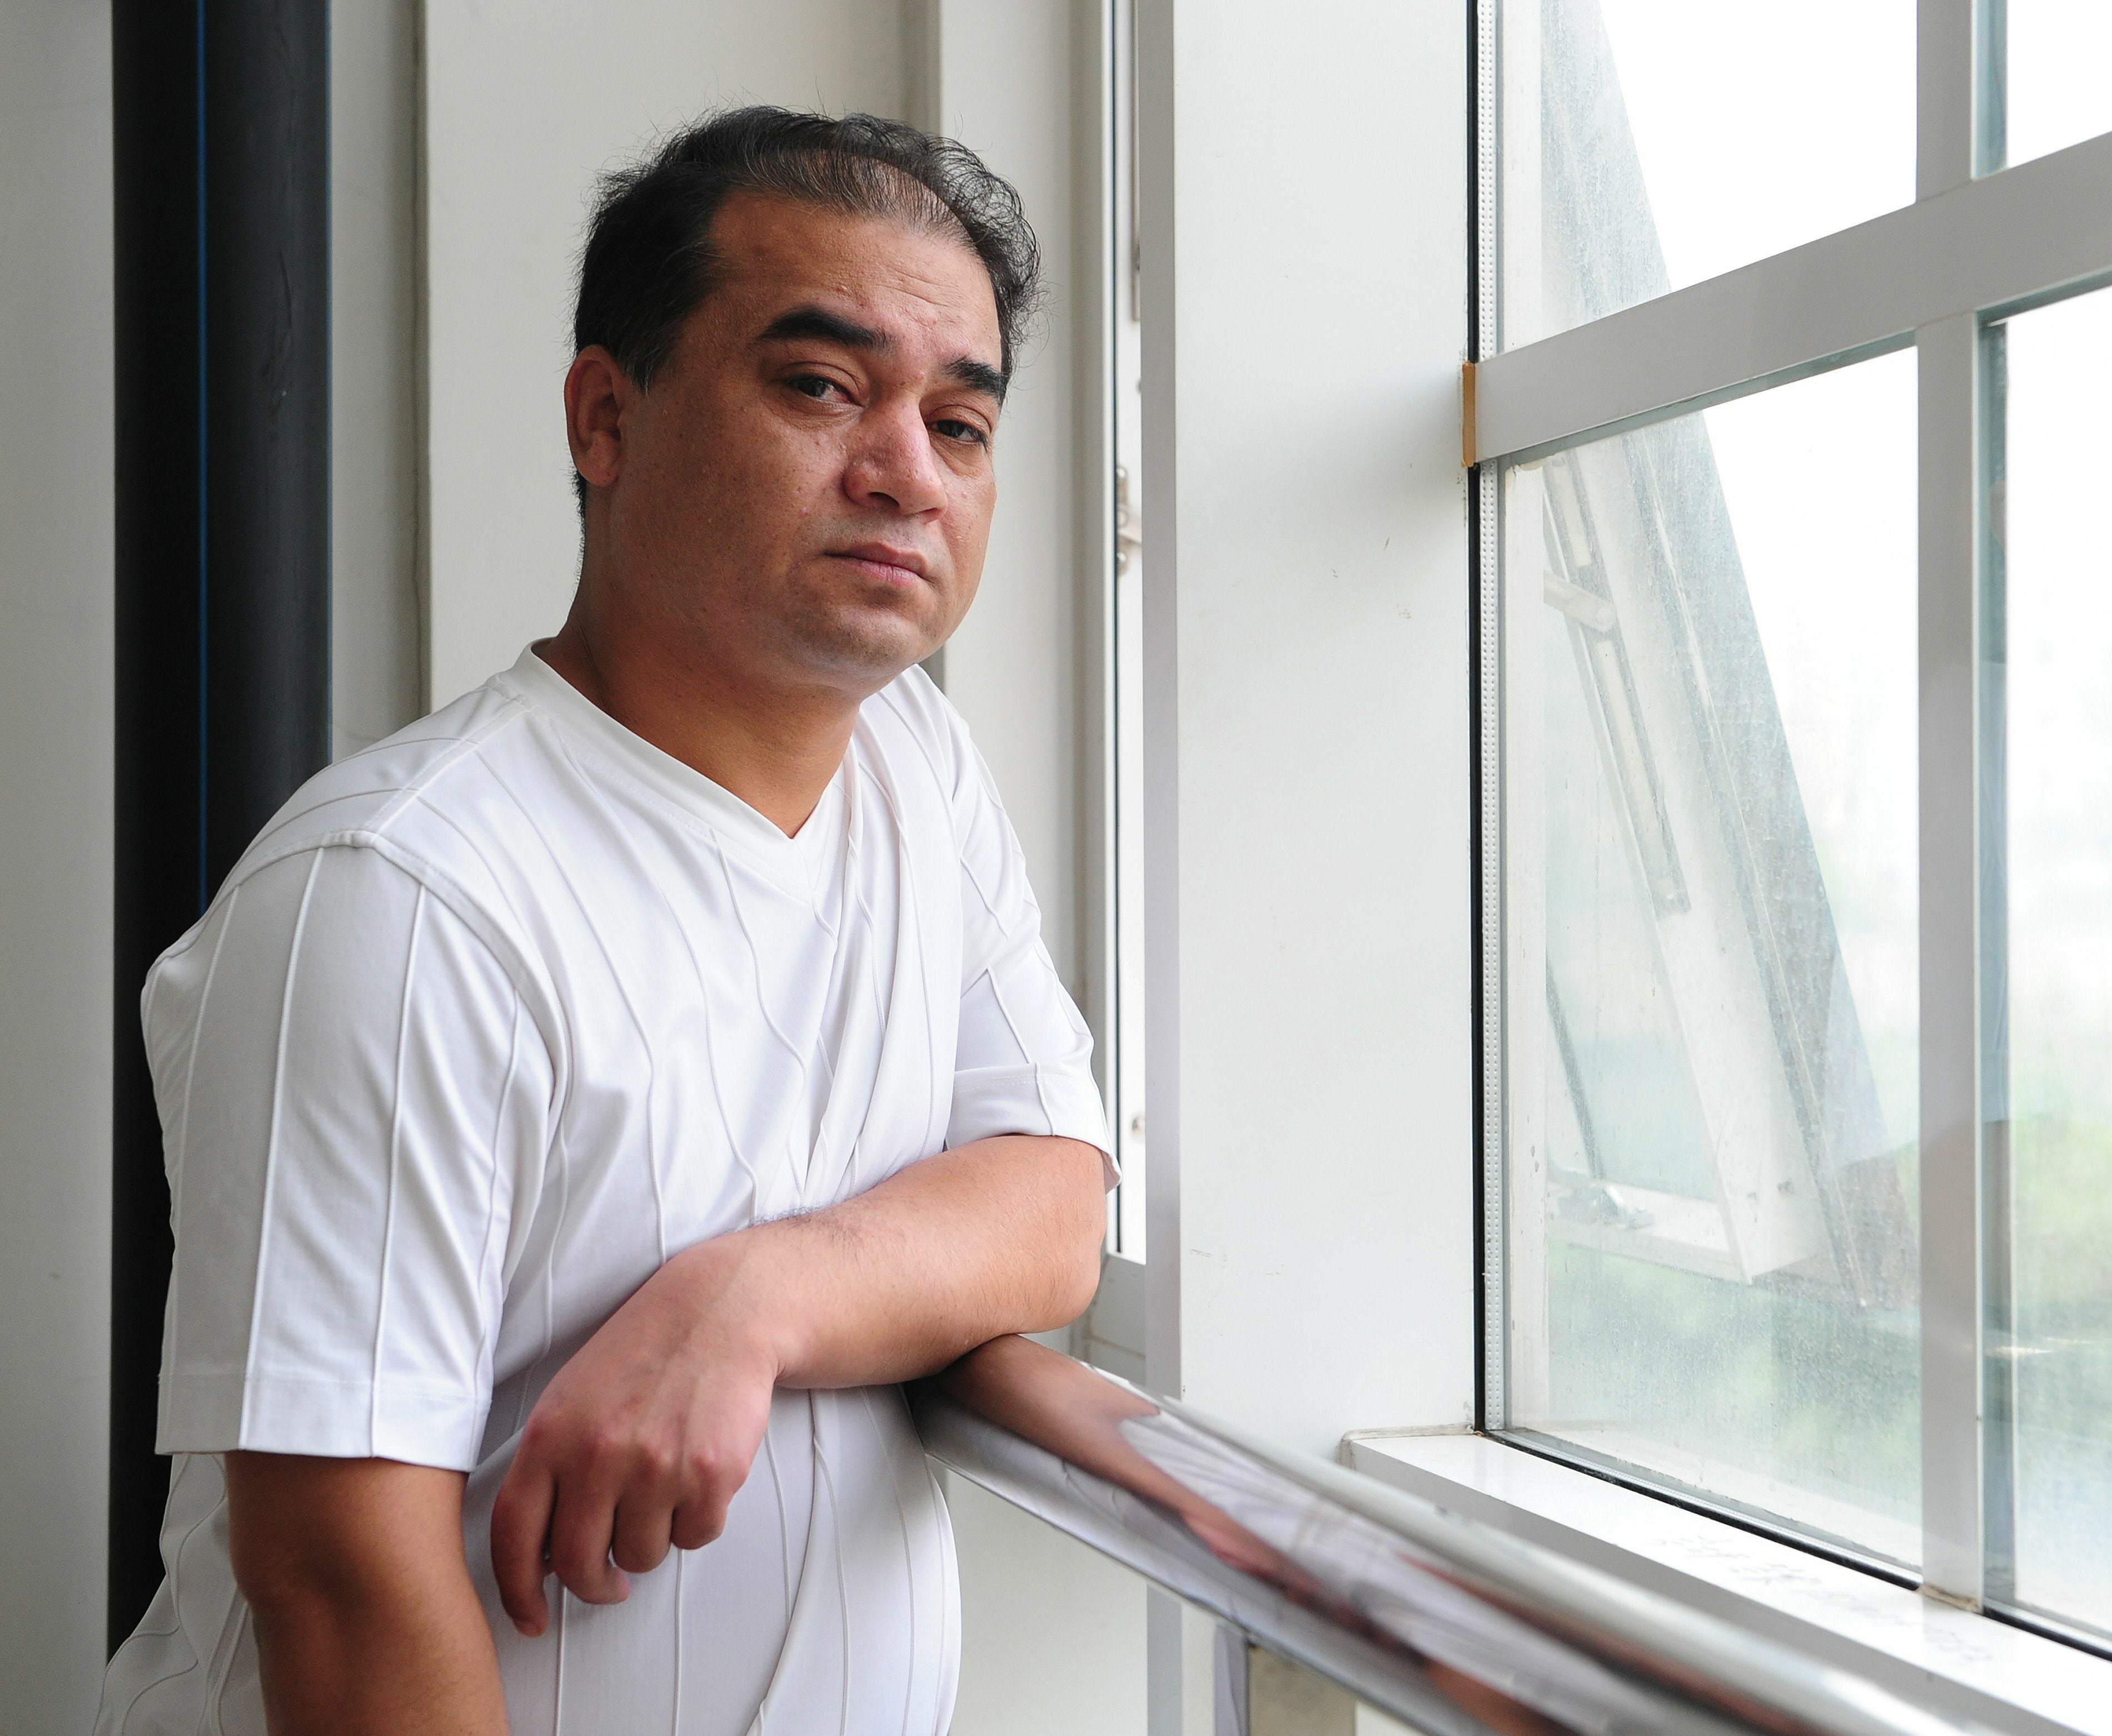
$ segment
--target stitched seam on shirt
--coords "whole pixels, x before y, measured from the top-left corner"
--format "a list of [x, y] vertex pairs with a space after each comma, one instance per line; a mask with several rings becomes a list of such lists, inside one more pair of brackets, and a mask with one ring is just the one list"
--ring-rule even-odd
[[[495, 1102], [493, 1125], [487, 1147], [489, 1163], [485, 1224], [476, 1273], [476, 1283], [480, 1296], [491, 1267], [493, 1243], [497, 1225], [499, 1157], [508, 1106], [511, 1102], [519, 1066], [521, 1007], [517, 995], [509, 1020], [509, 1051], [507, 1066]], [[479, 1348], [479, 1385], [486, 1361], [495, 1361], [497, 1338], [503, 1310], [503, 1299], [506, 1284], [502, 1260], [502, 1308], [486, 1320]]]
[[246, 1599], [240, 1603], [231, 1640], [224, 1641], [224, 1655], [220, 1660], [219, 1678], [210, 1688], [210, 1707], [212, 1716], [215, 1736], [226, 1736], [225, 1717], [225, 1695], [235, 1659], [240, 1650], [243, 1639], [251, 1624], [253, 1611]]
[[903, 1554], [904, 1577], [908, 1590], [908, 1636], [905, 1671], [903, 1727], [906, 1735], [911, 1730], [915, 1689], [920, 1675], [917, 1620], [918, 1602], [915, 1554], [901, 1483], [901, 1468], [897, 1455], [876, 1411], [876, 1400], [872, 1388], [858, 1388], [877, 1449], [889, 1469], [889, 1488], [894, 1500]]
[[367, 826], [380, 834], [414, 801], [422, 801], [429, 791], [467, 758], [473, 756], [481, 760], [485, 746], [498, 735], [519, 725], [531, 714], [527, 700], [509, 694], [501, 707], [486, 722], [457, 738], [381, 808]]
[[[654, 1096], [658, 1072], [658, 1059], [645, 1025], [632, 1000], [630, 989], [586, 902], [545, 833], [518, 793], [503, 780], [498, 780], [498, 790], [510, 801], [545, 852], [550, 869], [569, 896], [599, 952], [644, 1052], [648, 1070], [645, 1092], [648, 1164], [653, 1187], [662, 1264], [666, 1258], [665, 1216], [660, 1204], [660, 1184], [654, 1139]], [[560, 1111], [557, 1125], [565, 1125]]]
[[[267, 866], [306, 854], [320, 855], [330, 849], [363, 849], [380, 858], [433, 897], [479, 944], [530, 1008], [531, 1020], [543, 1039], [553, 1066], [553, 1089], [567, 1087], [570, 1075], [568, 1033], [557, 1014], [558, 1006], [527, 962], [527, 956], [485, 911], [480, 901], [443, 868], [393, 838], [354, 829], [307, 838], [253, 865], [244, 875], [243, 884]], [[549, 1017], [536, 1017], [534, 1008], [547, 1007]]]
[[[898, 804], [891, 778], [879, 775], [872, 780], [887, 810], [893, 828], [903, 883], [897, 892], [898, 910], [908, 909], [913, 932], [909, 947], [897, 949], [890, 997], [901, 993], [905, 952], [919, 981], [924, 1006], [928, 1055], [939, 1053], [938, 1016], [930, 981], [922, 969], [925, 953], [922, 901], [917, 882], [915, 854]], [[922, 1069], [926, 1084], [926, 1143], [944, 1141], [945, 1125], [950, 1120], [950, 1095], [942, 1119], [932, 1068]], [[859, 898], [870, 937], [875, 930], [861, 880]], [[881, 1010], [881, 1029], [884, 1038], [892, 1007]], [[956, 1038], [958, 1043], [958, 1000], [954, 1004]]]
[[[862, 874], [852, 881], [850, 888], [854, 891], [866, 956], [869, 961], [879, 938]], [[852, 1137], [837, 1190], [839, 1197], [850, 1197], [861, 1190], [857, 1187], [858, 1157], [863, 1146], [863, 1120]], [[872, 1000], [879, 1054], [885, 1055], [888, 1024], [888, 1008], [880, 1002], [876, 970], [869, 963], [864, 971], [864, 984]], [[834, 1102], [835, 1067], [831, 1065], [831, 1102]], [[899, 954], [894, 961], [894, 972], [899, 974], [904, 964]], [[898, 904], [903, 896], [898, 889]], [[869, 1100], [865, 1112], [870, 1114]], [[844, 1010], [848, 1019], [849, 1007]]]
[[405, 1064], [419, 945], [427, 893], [421, 884], [414, 903], [399, 1002], [399, 1029], [394, 1061], [385, 1217], [377, 1282], [376, 1310], [370, 1361], [369, 1448], [372, 1452], [379, 1424], [381, 1361], [389, 1298], [389, 1280], [402, 1152]]
[[[717, 1056], [717, 1041], [710, 996], [694, 943], [687, 925], [681, 920], [658, 877], [647, 872], [644, 876], [680, 938], [697, 986], [699, 1006], [702, 1011], [707, 1073], [712, 1082], [712, 1093], [728, 1150], [748, 1177], [750, 1197], [749, 1216], [752, 1221], [761, 1209], [759, 1172], [735, 1134], [729, 1116], [725, 1093], [720, 1088]], [[662, 1264], [667, 1259], [665, 1211], [661, 1205], [657, 1169], [654, 1176], [656, 1207], [662, 1210], [661, 1243]], [[708, 835], [707, 841], [716, 846], [718, 841], [715, 834]], [[729, 881], [729, 897], [738, 905]]]
[[[526, 710], [525, 702], [509, 696], [498, 711], [472, 731], [456, 738], [408, 783], [329, 795], [297, 811], [276, 816], [260, 839], [284, 830], [339, 802], [387, 794], [390, 797], [371, 820], [362, 823], [360, 829], [384, 831], [407, 802], [449, 773], [468, 752], [479, 751], [486, 741], [517, 722]], [[370, 749], [348, 757], [344, 764], [364, 757]], [[244, 868], [244, 879], [253, 870]]]
[[840, 1664], [840, 1702], [839, 1736], [848, 1736], [851, 1638], [851, 1624], [843, 1543], [844, 1511], [839, 1497], [817, 1416], [814, 1438], [814, 1462], [826, 1488], [831, 1516], [830, 1538], [835, 1564], [838, 1609], [843, 1644]]
[[[371, 848], [431, 890], [436, 898], [482, 942], [514, 984], [517, 993], [531, 1007], [530, 1016], [553, 1063], [552, 1117], [560, 1115], [570, 1084], [570, 1032], [566, 1007], [555, 995], [545, 995], [529, 948], [516, 943], [514, 931], [528, 932], [529, 926], [494, 873], [493, 877], [500, 912], [487, 912], [481, 901], [438, 863], [390, 838], [360, 838], [360, 847]], [[447, 809], [426, 803], [426, 813], [455, 835], [488, 874], [493, 871], [482, 848]], [[525, 814], [518, 798], [493, 769], [494, 781]], [[530, 821], [530, 829], [547, 852], [548, 846]], [[535, 1016], [535, 1006], [542, 1006], [548, 1018]]]
[[[957, 851], [963, 844], [958, 799], [961, 767], [958, 762], [949, 768], [940, 765], [922, 722], [912, 715], [894, 683], [876, 697], [887, 703], [920, 753], [935, 782], [945, 795]], [[949, 711], [957, 722], [959, 716], [934, 684], [932, 691], [940, 707], [942, 725]], [[958, 752], [958, 733], [949, 729], [946, 739]]]
[[240, 881], [230, 881], [229, 890], [235, 889], [272, 865], [306, 854], [319, 854], [331, 849], [364, 849], [379, 856], [413, 882], [428, 890], [483, 943], [510, 979], [526, 975], [523, 959], [509, 959], [507, 955], [518, 951], [512, 940], [484, 908], [481, 901], [442, 866], [411, 848], [398, 839], [362, 825], [305, 837], [253, 861], [245, 869]]
[[730, 861], [721, 843], [717, 852], [721, 876], [726, 889], [728, 900], [749, 954], [750, 972], [756, 987], [758, 1006], [773, 1037], [800, 1070], [801, 1093], [809, 1090], [809, 1061], [788, 1038], [779, 1025], [763, 993], [759, 953], [731, 879]]
[[1043, 1080], [1045, 1063], [1036, 1058], [1001, 989], [995, 970], [989, 974], [991, 993], [1021, 1054], [1026, 1057], [1037, 1102], [1048, 1127], [1053, 1130], [1057, 1124], [1050, 1110]]
[[[180, 1617], [181, 1585], [184, 1556], [192, 1539], [220, 1511], [217, 1504], [193, 1523], [169, 1561], [166, 1579], [172, 1611], [178, 1612], [178, 1624], [175, 1629], [157, 1632], [155, 1638], [167, 1638], [184, 1632]], [[124, 1710], [119, 1723], [119, 1736], [125, 1736], [135, 1713], [157, 1688], [203, 1666], [187, 1634], [183, 1635], [192, 1661], [182, 1668], [171, 1671], [143, 1685]], [[171, 1492], [190, 1468], [192, 1461], [187, 1457], [172, 1480]], [[143, 1621], [132, 1637], [137, 1637], [143, 1629]]]
[[[169, 1172], [171, 1202], [171, 1235], [173, 1246], [180, 1247], [182, 1190], [181, 1179], [187, 1157], [196, 1063], [217, 966], [239, 893], [230, 902], [226, 920], [221, 925], [208, 965], [192, 1031], [192, 1042], [185, 1072], [182, 1110], [179, 1123], [173, 1167], [169, 1162], [169, 1155], [165, 1150], [165, 1170]], [[180, 1266], [172, 1258], [166, 1311], [169, 1318], [175, 1318]]]
[[[659, 1075], [659, 1060], [644, 1021], [632, 1001], [631, 990], [582, 900], [580, 911], [608, 965], [610, 978], [631, 1020], [646, 1056], [648, 1074], [644, 1107], [648, 1174], [653, 1192], [659, 1261], [663, 1266], [668, 1258], [667, 1217], [661, 1170], [662, 1155], [658, 1147], [654, 1087]], [[574, 761], [588, 796], [595, 803], [638, 874], [653, 891], [687, 947], [690, 939], [659, 880], [646, 864], [643, 854], [618, 818], [609, 810], [605, 795]], [[560, 740], [560, 749], [570, 760], [571, 743]], [[570, 890], [571, 879], [558, 870]]]
[[298, 1388], [362, 1396], [376, 1388], [391, 1396], [475, 1406], [482, 1402], [480, 1393], [455, 1383], [400, 1375], [383, 1379], [346, 1379], [286, 1371], [253, 1361], [243, 1363], [185, 1365], [184, 1372], [193, 1383], [200, 1379], [224, 1380], [231, 1376], [239, 1379], [244, 1388]]
[[[245, 1369], [254, 1361], [262, 1310], [275, 1197], [277, 1152], [286, 1064], [286, 1043], [289, 1015], [310, 902], [322, 858], [319, 853], [310, 865], [288, 951], [277, 1033], [262, 1193], [260, 1206], [250, 1323], [245, 1351]], [[244, 1435], [248, 1421], [247, 1384], [237, 1426], [238, 1443]]]

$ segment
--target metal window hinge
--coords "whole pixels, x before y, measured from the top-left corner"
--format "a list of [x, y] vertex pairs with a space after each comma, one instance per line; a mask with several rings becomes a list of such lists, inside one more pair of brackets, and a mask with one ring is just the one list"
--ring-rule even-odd
[[1129, 471], [1124, 465], [1115, 466], [1116, 571], [1118, 577], [1126, 575], [1132, 559], [1141, 551], [1140, 503], [1131, 501]]
[[1462, 449], [1463, 467], [1472, 470], [1478, 461], [1476, 420], [1476, 363], [1468, 361], [1463, 362], [1461, 370]]

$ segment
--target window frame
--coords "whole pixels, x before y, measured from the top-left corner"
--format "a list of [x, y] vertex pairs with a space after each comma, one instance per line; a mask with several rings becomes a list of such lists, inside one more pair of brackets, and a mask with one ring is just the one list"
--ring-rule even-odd
[[[1509, 1220], [1506, 1194], [1504, 754], [1499, 477], [1503, 463], [1537, 458], [1911, 345], [1918, 356], [1918, 590], [1922, 1588], [1940, 1597], [2073, 1640], [2060, 1622], [1991, 1602], [1987, 1490], [2001, 1450], [1983, 1402], [1991, 1388], [1985, 1309], [2003, 1252], [1988, 1207], [2005, 1182], [1982, 1124], [1990, 1057], [1982, 1042], [1986, 934], [1997, 934], [1983, 831], [1983, 744], [1991, 730], [1979, 675], [1985, 549], [1982, 506], [1990, 418], [1986, 333], [2012, 313], [2112, 284], [2112, 132], [2011, 167], [2000, 167], [1999, 0], [1918, 0], [1916, 198], [1910, 206], [1518, 348], [1498, 350], [1499, 0], [1472, 0], [1474, 152], [1470, 195], [1471, 355], [1462, 395], [1473, 536], [1477, 1094], [1480, 1172], [1479, 1427], [1500, 1438], [1507, 1433]], [[1809, 1548], [1814, 1542], [1785, 1526], [1779, 1534]]]

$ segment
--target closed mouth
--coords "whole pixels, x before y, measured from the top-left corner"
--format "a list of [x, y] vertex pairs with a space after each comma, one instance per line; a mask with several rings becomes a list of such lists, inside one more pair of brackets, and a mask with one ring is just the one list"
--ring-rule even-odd
[[887, 545], [874, 543], [855, 545], [828, 552], [832, 557], [873, 568], [890, 569], [927, 581], [930, 576], [926, 561], [914, 551], [900, 549]]

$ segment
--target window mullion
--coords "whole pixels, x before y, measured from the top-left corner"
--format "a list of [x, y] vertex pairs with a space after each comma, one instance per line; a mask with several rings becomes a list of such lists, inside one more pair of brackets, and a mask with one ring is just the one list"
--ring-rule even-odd
[[[1477, 1250], [1481, 1287], [1478, 1423], [1499, 1431], [1508, 1425], [1509, 1377], [1503, 998], [1503, 788], [1500, 725], [1500, 616], [1498, 466], [1481, 464], [1472, 475], [1475, 679], [1477, 685], [1477, 835], [1479, 1058], [1480, 1209]], [[1500, 8], [1497, 0], [1477, 0], [1473, 15], [1475, 149], [1469, 166], [1475, 302], [1471, 355], [1476, 365], [1498, 352], [1500, 296], [1498, 202]]]
[[[1984, 1593], [1982, 1296], [1977, 586], [1979, 376], [1978, 316], [1969, 311], [1923, 327], [1917, 333], [1919, 402], [1919, 690], [1920, 1252], [1923, 1556], [1928, 1588], [1977, 1606]], [[1976, 167], [1978, 124], [1974, 45], [1982, 0], [1918, 0], [1917, 197], [1925, 200], [1969, 183]]]
[[1918, 332], [1919, 407], [1919, 717], [1920, 1232], [1923, 1574], [1928, 1588], [1977, 1606], [1982, 1596], [1981, 1172], [1977, 591], [1979, 320], [1964, 313]]
[[1976, 168], [1979, 128], [1975, 49], [1978, 20], [1982, 0], [1919, 0], [1917, 59], [1917, 197], [1924, 200], [1972, 180]]

